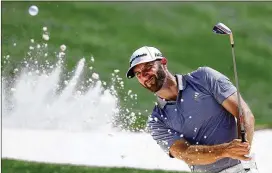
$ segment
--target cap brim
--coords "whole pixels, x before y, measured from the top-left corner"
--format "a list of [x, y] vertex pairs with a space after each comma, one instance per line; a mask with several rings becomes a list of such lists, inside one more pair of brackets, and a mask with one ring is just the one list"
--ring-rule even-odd
[[134, 77], [135, 75], [133, 71], [134, 66], [132, 67], [130, 67], [126, 74], [126, 77], [129, 79]]
[[163, 59], [161, 58], [157, 58], [155, 59], [148, 59], [144, 61], [139, 61], [141, 62], [136, 63], [128, 69], [127, 74], [126, 72], [126, 77], [129, 79], [134, 77], [135, 75], [133, 71], [133, 68], [137, 65], [148, 62], [154, 61], [159, 59]]

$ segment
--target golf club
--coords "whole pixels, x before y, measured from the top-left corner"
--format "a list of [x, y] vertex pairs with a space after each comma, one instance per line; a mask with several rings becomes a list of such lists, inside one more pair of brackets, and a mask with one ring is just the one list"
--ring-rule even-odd
[[244, 125], [244, 116], [242, 112], [241, 105], [240, 96], [239, 87], [237, 71], [235, 55], [234, 48], [234, 41], [232, 32], [227, 26], [222, 23], [217, 23], [213, 28], [213, 32], [217, 34], [225, 35], [229, 35], [230, 39], [230, 41], [232, 49], [232, 56], [233, 60], [234, 72], [236, 84], [237, 91], [238, 103], [238, 108], [240, 124], [240, 130], [241, 134], [242, 142], [246, 142], [246, 133]]

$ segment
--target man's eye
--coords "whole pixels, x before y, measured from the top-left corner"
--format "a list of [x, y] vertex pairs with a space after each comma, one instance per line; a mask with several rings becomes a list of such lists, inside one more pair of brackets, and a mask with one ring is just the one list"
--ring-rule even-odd
[[151, 64], [150, 63], [147, 67], [148, 70], [152, 68], [154, 66]]
[[138, 76], [141, 74], [139, 72], [135, 72], [135, 75]]

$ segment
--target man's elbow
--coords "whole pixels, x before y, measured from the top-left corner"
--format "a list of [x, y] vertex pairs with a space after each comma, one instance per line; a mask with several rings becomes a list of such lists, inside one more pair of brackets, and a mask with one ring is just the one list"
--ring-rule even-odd
[[172, 157], [177, 158], [177, 159], [182, 160], [188, 164], [191, 164], [191, 162], [189, 158], [188, 158], [186, 154], [186, 150], [188, 149], [190, 145], [187, 141], [179, 140], [177, 141], [171, 146], [169, 151]]
[[170, 153], [174, 158], [184, 161], [186, 164], [191, 165], [193, 164], [193, 161], [188, 157], [189, 156], [185, 154], [185, 152], [179, 149], [175, 149], [177, 150], [172, 150]]
[[176, 141], [170, 148], [170, 154], [175, 158], [183, 161], [190, 166], [191, 165], [198, 164], [202, 165], [203, 164], [208, 164], [205, 162], [202, 163], [202, 162], [194, 156], [194, 152], [193, 152], [189, 149], [191, 146], [188, 141], [182, 140], [178, 140], [180, 141]]
[[255, 122], [255, 118], [251, 111], [249, 109], [247, 113], [245, 116], [246, 122], [249, 126], [253, 126], [254, 127]]
[[247, 117], [247, 121], [245, 121], [246, 128], [249, 130], [254, 131], [255, 123], [255, 119], [253, 115], [251, 114]]
[[191, 152], [183, 151], [179, 151], [177, 150], [173, 152], [172, 151], [171, 155], [176, 158], [183, 161], [190, 166], [193, 165], [204, 165], [209, 164], [211, 163], [207, 160], [199, 159], [196, 157], [191, 155], [194, 155], [189, 153]]
[[250, 121], [254, 126], [255, 122], [255, 117], [251, 114], [250, 118], [249, 116]]

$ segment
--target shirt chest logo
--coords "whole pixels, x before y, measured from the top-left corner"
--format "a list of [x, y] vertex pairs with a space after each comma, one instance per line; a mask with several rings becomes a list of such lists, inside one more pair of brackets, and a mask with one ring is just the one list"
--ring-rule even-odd
[[199, 100], [199, 95], [201, 95], [197, 92], [195, 92], [194, 95], [194, 100], [197, 101]]

